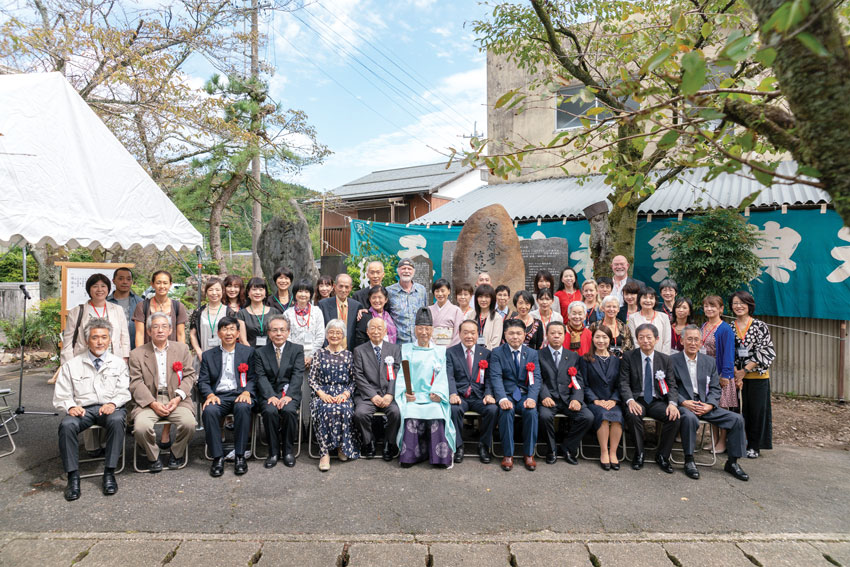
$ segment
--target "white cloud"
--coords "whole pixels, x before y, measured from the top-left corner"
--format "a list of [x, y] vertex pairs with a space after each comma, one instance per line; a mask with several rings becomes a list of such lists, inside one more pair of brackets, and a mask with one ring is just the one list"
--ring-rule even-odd
[[[482, 130], [486, 122], [486, 66], [482, 64], [477, 68], [445, 77], [438, 82], [434, 89], [419, 93], [439, 106], [439, 110], [421, 115], [415, 120], [404, 125], [404, 131], [389, 127], [393, 130], [348, 147], [331, 149], [336, 152], [323, 165], [307, 167], [294, 181], [317, 190], [331, 189], [375, 170], [401, 167], [426, 163], [447, 162], [448, 147], [462, 147], [468, 143], [460, 136], [471, 134], [474, 121]], [[447, 108], [442, 100], [449, 101], [451, 109]]]
[[446, 26], [442, 26], [440, 27], [436, 27], [431, 29], [430, 31], [435, 34], [439, 35], [445, 38], [451, 37], [452, 33], [451, 29]]

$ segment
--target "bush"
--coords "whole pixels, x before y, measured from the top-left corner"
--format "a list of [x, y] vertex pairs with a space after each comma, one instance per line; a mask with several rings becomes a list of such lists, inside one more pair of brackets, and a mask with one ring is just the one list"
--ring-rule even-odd
[[[51, 349], [57, 356], [59, 352], [59, 344], [61, 340], [61, 325], [60, 321], [61, 303], [59, 298], [52, 298], [41, 301], [38, 310], [34, 310], [28, 313], [27, 322], [27, 330], [24, 345], [31, 348], [37, 348], [44, 342], [48, 343]], [[12, 350], [20, 348], [23, 326], [21, 317], [12, 321], [0, 320], [0, 326], [6, 337], [6, 341], [2, 346], [8, 350]]]
[[[5, 282], [19, 282], [23, 281], [23, 273], [22, 269], [23, 257], [22, 248], [14, 247], [0, 257], [0, 281]], [[27, 254], [27, 281], [33, 282], [38, 280], [38, 266], [33, 254]]]
[[681, 295], [691, 298], [695, 304], [700, 304], [705, 296], [715, 294], [725, 299], [734, 291], [748, 287], [751, 280], [758, 276], [761, 262], [753, 250], [762, 240], [756, 227], [747, 223], [746, 219], [734, 210], [716, 209], [705, 214], [671, 226], [663, 230], [669, 237], [667, 244], [671, 251], [669, 270], [672, 278], [678, 282]]

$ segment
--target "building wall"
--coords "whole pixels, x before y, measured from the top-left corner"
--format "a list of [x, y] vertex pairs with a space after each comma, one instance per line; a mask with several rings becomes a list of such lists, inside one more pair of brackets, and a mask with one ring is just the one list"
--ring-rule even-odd
[[437, 189], [434, 195], [444, 199], [453, 199], [461, 197], [469, 192], [479, 188], [487, 182], [487, 175], [485, 170], [473, 170]]

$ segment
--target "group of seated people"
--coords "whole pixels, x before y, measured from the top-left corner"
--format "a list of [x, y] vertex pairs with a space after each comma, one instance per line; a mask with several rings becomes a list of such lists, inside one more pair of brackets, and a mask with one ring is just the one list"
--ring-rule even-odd
[[[450, 303], [451, 283], [440, 279], [433, 284], [434, 304], [426, 306], [422, 286], [413, 282], [413, 264], [402, 259], [398, 267], [399, 283], [383, 288], [383, 265], [367, 265], [368, 286], [351, 296], [351, 277], [341, 273], [323, 299], [315, 297], [310, 282], [292, 283], [291, 271], [278, 269], [278, 294], [269, 301], [263, 280], [244, 291], [212, 277], [205, 286], [206, 304], [194, 312], [189, 328], [194, 355], [173, 328], [181, 308], [153, 298], [140, 301], [134, 310], [145, 315], [131, 351], [124, 345], [127, 320], [91, 301], [93, 315], [69, 314], [66, 328], [76, 324], [71, 351], [59, 371], [53, 405], [66, 412], [59, 431], [60, 454], [69, 479], [64, 498], [75, 501], [80, 496], [79, 433], [96, 424], [103, 428], [100, 441], [105, 450], [103, 493], [118, 491], [114, 471], [123, 446], [127, 410], [136, 442], [148, 456], [150, 472], [179, 468], [187, 458], [187, 447], [197, 425], [194, 395], [198, 396], [212, 477], [224, 475], [223, 419], [230, 416], [234, 432], [234, 474], [247, 473], [253, 413], [260, 414], [269, 451], [263, 467], [294, 466], [299, 428], [308, 423], [319, 449], [319, 470], [329, 471], [332, 454], [342, 461], [375, 457], [382, 436], [381, 456], [388, 462], [397, 457], [404, 468], [426, 460], [445, 469], [463, 461], [465, 426], [477, 420], [477, 453], [482, 464], [491, 462], [496, 424], [501, 443], [501, 469], [513, 470], [515, 426], [521, 427], [523, 466], [532, 472], [537, 466], [538, 421], [542, 421], [545, 462], [553, 465], [559, 457], [577, 466], [580, 443], [593, 428], [600, 447], [600, 466], [607, 471], [620, 469], [620, 443], [625, 425], [633, 437], [633, 470], [644, 466], [644, 416], [654, 419], [662, 430], [654, 460], [664, 472], [673, 473], [670, 456], [676, 436], [681, 433], [685, 474], [700, 478], [694, 459], [699, 422], [710, 423], [725, 435], [726, 471], [739, 480], [749, 479], [737, 460], [770, 445], [768, 367], [775, 356], [765, 324], [752, 318], [755, 303], [747, 292], [734, 293], [730, 303], [736, 318], [732, 347], [713, 296], [703, 302], [707, 321], [701, 328], [693, 324], [693, 313], [680, 308], [681, 297], [668, 303], [670, 281], [662, 282], [660, 307], [653, 290], [640, 284], [636, 309], [623, 321], [620, 315], [632, 305], [617, 298], [634, 282], [616, 280], [596, 307], [577, 297], [575, 271], [565, 268], [558, 292], [535, 280], [536, 298], [524, 289], [513, 294], [514, 311], [506, 308], [484, 273], [471, 293], [476, 306]], [[724, 407], [724, 392], [730, 385], [737, 405], [737, 389], [753, 384], [746, 398], [758, 423]], [[109, 280], [97, 273], [86, 286], [92, 299], [109, 291]], [[157, 439], [156, 423], [169, 425], [168, 440]], [[567, 429], [559, 436], [556, 418], [562, 419]], [[281, 298], [281, 279], [290, 293]]]

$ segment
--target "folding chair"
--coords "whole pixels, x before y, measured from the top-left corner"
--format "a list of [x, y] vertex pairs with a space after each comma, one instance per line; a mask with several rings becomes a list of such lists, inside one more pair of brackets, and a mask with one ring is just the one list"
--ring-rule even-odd
[[[120, 466], [114, 471], [116, 475], [120, 473], [125, 469], [126, 453], [126, 439], [122, 446], [120, 461]], [[94, 457], [82, 459], [78, 461], [80, 464], [92, 462], [105, 461], [106, 457]], [[101, 476], [102, 473], [91, 473], [80, 475], [80, 479]], [[87, 429], [93, 431], [105, 429], [98, 425], [93, 425]]]
[[[135, 472], [144, 473], [150, 472], [148, 469], [140, 469], [138, 465], [138, 449], [141, 448], [133, 435], [133, 464]], [[177, 469], [183, 469], [188, 465], [189, 457], [188, 445], [183, 459], [183, 463]], [[170, 423], [168, 420], [160, 419], [153, 425], [156, 430], [156, 426], [163, 425]], [[163, 467], [163, 470], [171, 470], [166, 467]]]
[[[255, 413], [254, 415], [250, 446], [253, 457], [257, 459], [264, 459], [268, 457], [268, 453], [265, 455], [260, 455], [257, 450], [259, 444], [268, 447], [268, 443], [264, 441], [262, 437], [258, 440], [261, 424], [262, 426], [262, 417], [260, 413]], [[302, 436], [303, 433], [301, 425], [301, 409], [300, 406], [297, 410], [297, 425], [298, 429], [297, 448], [294, 456], [297, 460], [301, 452]]]

